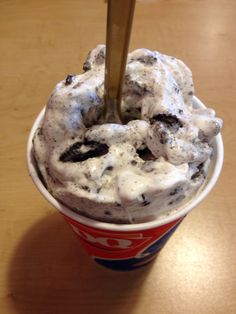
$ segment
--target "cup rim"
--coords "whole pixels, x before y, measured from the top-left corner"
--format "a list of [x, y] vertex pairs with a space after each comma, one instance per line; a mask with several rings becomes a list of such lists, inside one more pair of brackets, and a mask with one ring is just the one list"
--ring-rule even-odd
[[[220, 133], [215, 137], [213, 144], [215, 151], [215, 164], [211, 175], [205, 184], [205, 186], [199, 191], [197, 195], [184, 205], [183, 205], [181, 209], [165, 217], [147, 222], [135, 224], [118, 224], [98, 221], [81, 215], [73, 211], [54, 198], [48, 191], [40, 179], [36, 168], [34, 162], [31, 151], [32, 151], [32, 142], [33, 136], [40, 123], [41, 122], [45, 112], [45, 106], [35, 120], [32, 127], [28, 138], [27, 147], [27, 161], [28, 171], [34, 183], [43, 196], [55, 207], [59, 210], [60, 213], [84, 225], [98, 229], [113, 231], [120, 231], [118, 232], [126, 231], [130, 232], [151, 229], [164, 225], [179, 219], [187, 214], [202, 201], [203, 201], [213, 188], [217, 181], [223, 166], [224, 152], [222, 137]], [[205, 107], [205, 105], [194, 95], [194, 102], [200, 107]]]

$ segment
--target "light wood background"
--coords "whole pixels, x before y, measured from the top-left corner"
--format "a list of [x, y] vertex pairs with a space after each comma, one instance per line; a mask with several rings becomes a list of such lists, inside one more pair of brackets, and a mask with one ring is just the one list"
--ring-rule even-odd
[[27, 173], [25, 155], [27, 137], [32, 124], [55, 84], [69, 73], [79, 73], [88, 50], [105, 41], [105, 26], [106, 6], [103, 0], [7, 0], [0, 0], [0, 133], [1, 165], [0, 182], [1, 186], [0, 211], [0, 313], [5, 314], [86, 314], [90, 313], [133, 314], [176, 313], [201, 314], [236, 313], [236, 224], [235, 157], [236, 153], [235, 132], [236, 80], [236, 0], [162, 0], [155, 2], [137, 4], [130, 49], [145, 47], [178, 57], [185, 61], [193, 71], [197, 96], [209, 106], [215, 108], [219, 116], [224, 118], [225, 124], [223, 132], [225, 148], [225, 160], [223, 172], [215, 188], [207, 199], [187, 217], [154, 262], [144, 269], [127, 273], [113, 272], [95, 265], [80, 248], [77, 240], [59, 215], [36, 190]]

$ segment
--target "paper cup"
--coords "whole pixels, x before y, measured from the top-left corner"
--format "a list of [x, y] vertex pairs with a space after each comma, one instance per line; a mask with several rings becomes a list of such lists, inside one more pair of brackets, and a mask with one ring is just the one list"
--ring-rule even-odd
[[[71, 227], [78, 237], [82, 246], [93, 259], [98, 263], [106, 267], [116, 270], [130, 270], [135, 269], [144, 265], [151, 261], [157, 254], [177, 228], [186, 215], [204, 199], [213, 188], [221, 172], [223, 161], [223, 144], [221, 134], [217, 135], [213, 142], [214, 152], [214, 156], [211, 169], [204, 186], [186, 205], [181, 206], [181, 208], [168, 216], [149, 222], [134, 224], [118, 224], [101, 222], [82, 216], [63, 205], [50, 194], [45, 187], [40, 179], [34, 159], [32, 155], [32, 139], [36, 130], [40, 125], [44, 115], [44, 108], [35, 121], [31, 130], [28, 141], [27, 150], [27, 160], [29, 172], [36, 186], [43, 195], [53, 206], [57, 208], [67, 222]], [[200, 100], [194, 97], [194, 105], [200, 107], [204, 107]]]

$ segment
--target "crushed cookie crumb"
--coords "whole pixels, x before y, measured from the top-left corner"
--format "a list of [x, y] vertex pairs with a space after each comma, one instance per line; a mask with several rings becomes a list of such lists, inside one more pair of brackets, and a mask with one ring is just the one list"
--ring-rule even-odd
[[71, 74], [67, 75], [67, 76], [65, 80], [65, 85], [70, 85], [72, 83], [73, 79], [73, 77], [76, 75], [72, 74]]

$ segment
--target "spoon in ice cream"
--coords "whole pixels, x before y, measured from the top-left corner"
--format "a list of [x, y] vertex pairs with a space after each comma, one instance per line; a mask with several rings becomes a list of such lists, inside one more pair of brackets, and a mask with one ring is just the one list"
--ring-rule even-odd
[[135, 0], [108, 0], [107, 19], [106, 42], [106, 53], [105, 72], [104, 95], [104, 100], [105, 104], [104, 109], [104, 117], [106, 122], [114, 122], [119, 123], [122, 121], [121, 112], [121, 102], [123, 82], [126, 65], [129, 43], [135, 6]]

